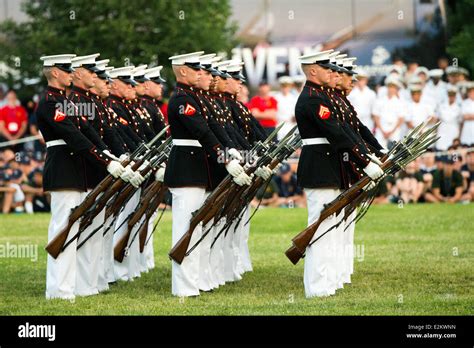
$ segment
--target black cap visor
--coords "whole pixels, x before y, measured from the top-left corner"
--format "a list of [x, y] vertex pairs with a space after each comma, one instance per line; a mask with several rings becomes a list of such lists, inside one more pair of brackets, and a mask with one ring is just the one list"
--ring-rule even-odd
[[140, 75], [142, 76], [134, 76], [133, 80], [134, 79], [137, 82], [142, 83], [148, 81], [149, 81], [151, 80], [144, 75]]
[[158, 76], [159, 77], [154, 77], [149, 80], [158, 84], [161, 84], [166, 82], [167, 81], [162, 78]]
[[56, 64], [52, 66], [55, 67], [63, 71], [70, 73], [74, 72], [75, 70], [72, 66], [71, 64]]
[[123, 82], [131, 85], [134, 86], [138, 85], [136, 81], [130, 76], [118, 76], [117, 78]]
[[191, 63], [185, 62], [187, 63], [183, 64], [195, 70], [199, 70], [204, 68], [203, 67], [199, 62], [197, 63]]
[[83, 64], [81, 67], [86, 69], [90, 71], [90, 72], [97, 73], [101, 71], [96, 65], [97, 64]]

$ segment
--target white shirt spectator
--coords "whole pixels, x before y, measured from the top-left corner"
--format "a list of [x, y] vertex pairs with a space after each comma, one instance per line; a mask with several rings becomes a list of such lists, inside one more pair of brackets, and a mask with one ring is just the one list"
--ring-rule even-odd
[[459, 136], [460, 124], [462, 119], [461, 108], [459, 103], [455, 102], [450, 105], [448, 101], [438, 106], [436, 113], [440, 123], [438, 130], [438, 135], [440, 138], [436, 144], [436, 148], [440, 150], [447, 150], [452, 144], [454, 139]]
[[[474, 144], [474, 120], [465, 120], [463, 125], [461, 137], [461, 143], [465, 144], [470, 145]], [[474, 115], [474, 99], [468, 98], [462, 102], [461, 112], [463, 116], [466, 115]]]
[[[411, 100], [411, 98], [410, 91], [406, 88], [401, 88], [399, 91], [399, 95], [401, 100], [407, 102]], [[387, 96], [387, 87], [385, 86], [381, 86], [377, 91], [377, 99], [380, 99]]]
[[372, 116], [372, 112], [373, 106], [376, 100], [376, 94], [373, 90], [366, 86], [362, 88], [357, 87], [356, 85], [348, 96], [348, 98], [352, 104], [357, 113], [358, 117], [363, 124], [373, 132], [374, 130], [374, 124]]
[[295, 117], [294, 115], [295, 111], [295, 107], [297, 100], [298, 96], [290, 92], [284, 95], [282, 92], [276, 92], [273, 96], [277, 101], [277, 121], [278, 125], [284, 122], [286, 123], [279, 132], [278, 135], [278, 139], [282, 139], [286, 135], [290, 129], [296, 125]]
[[401, 127], [399, 127], [386, 139], [381, 131], [388, 132], [394, 130], [401, 118], [404, 121], [406, 113], [406, 106], [404, 101], [399, 97], [394, 96], [393, 98], [386, 97], [379, 98], [375, 101], [372, 113], [380, 118], [380, 125], [381, 129], [377, 127], [375, 135], [380, 144], [387, 149], [388, 141], [399, 141], [401, 138]]
[[431, 105], [423, 101], [423, 96], [422, 101], [418, 102], [410, 101], [407, 105], [407, 112], [405, 121], [409, 124], [409, 128], [413, 128], [426, 121], [429, 117], [434, 116], [434, 107]]
[[429, 103], [435, 107], [440, 104], [442, 104], [448, 101], [447, 88], [447, 83], [441, 80], [435, 85], [433, 81], [429, 80], [424, 87], [422, 97], [422, 101]]

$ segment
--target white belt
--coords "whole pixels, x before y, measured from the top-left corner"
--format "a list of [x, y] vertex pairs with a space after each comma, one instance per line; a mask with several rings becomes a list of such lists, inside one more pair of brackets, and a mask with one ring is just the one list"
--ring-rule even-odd
[[63, 139], [59, 139], [57, 140], [47, 141], [46, 143], [46, 147], [49, 148], [55, 146], [63, 145], [67, 145], [67, 144]]
[[326, 144], [330, 144], [327, 138], [309, 138], [307, 139], [302, 139], [302, 142], [303, 146], [306, 145], [313, 145]]
[[202, 146], [198, 140], [188, 139], [173, 139], [173, 145], [178, 146], [189, 146], [202, 147]]

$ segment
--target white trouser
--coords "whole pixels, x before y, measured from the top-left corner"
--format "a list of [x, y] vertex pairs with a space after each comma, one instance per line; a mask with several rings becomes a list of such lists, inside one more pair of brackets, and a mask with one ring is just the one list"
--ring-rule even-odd
[[234, 235], [232, 239], [232, 247], [234, 255], [234, 271], [235, 277], [233, 278], [241, 279], [241, 275], [244, 273], [244, 270], [241, 258], [241, 253], [240, 246], [242, 238], [243, 228], [244, 223], [243, 218], [239, 221], [237, 218], [234, 231]]
[[146, 264], [148, 270], [155, 268], [154, 250], [153, 241], [153, 235], [154, 235], [153, 231], [155, 227], [155, 221], [157, 218], [161, 213], [158, 207], [157, 209], [153, 214], [149, 220], [147, 234], [145, 243], [146, 242], [148, 241], [144, 248], [143, 255], [145, 256], [145, 260]]
[[332, 256], [332, 261], [335, 265], [337, 278], [336, 279], [336, 285], [337, 289], [342, 288], [344, 283], [343, 281], [346, 263], [344, 251], [344, 245], [345, 247], [344, 239], [345, 231], [344, 233], [345, 224], [342, 220], [344, 216], [344, 208], [337, 217], [337, 221], [340, 222], [339, 226], [334, 230], [328, 233], [334, 233], [335, 241], [334, 249], [334, 253]]
[[[76, 279], [76, 256], [77, 238], [55, 259], [48, 254], [47, 259], [46, 290], [46, 298], [49, 299], [55, 298], [72, 299], [76, 298], [74, 294]], [[48, 230], [48, 242], [52, 240], [67, 224], [69, 215], [72, 209], [81, 203], [85, 196], [84, 193], [73, 191], [54, 191], [50, 193], [51, 197], [51, 218]], [[78, 220], [72, 227], [69, 232], [67, 241], [77, 233], [79, 225]]]
[[[184, 188], [169, 188], [172, 195], [172, 247], [176, 244], [187, 231], [189, 227], [193, 212], [201, 207], [205, 198], [205, 189], [197, 187], [188, 187]], [[172, 294], [181, 297], [199, 295], [199, 270], [200, 252], [201, 246], [199, 245], [187, 256], [183, 260], [181, 265], [172, 260]], [[200, 223], [195, 229], [192, 235], [189, 247], [191, 247], [200, 239], [202, 231], [202, 226]]]
[[104, 237], [103, 246], [103, 256], [104, 278], [107, 283], [111, 283], [115, 281], [114, 269], [113, 246], [114, 226], [110, 226], [113, 222], [113, 216], [109, 216], [107, 220], [104, 225], [104, 233], [107, 229], [107, 231]]
[[[335, 230], [331, 230], [311, 246], [307, 247], [304, 266], [304, 284], [306, 297], [323, 296], [328, 296], [334, 294], [337, 287], [337, 267], [335, 261], [335, 254], [337, 238]], [[308, 226], [319, 218], [321, 212], [324, 208], [324, 204], [329, 203], [339, 195], [340, 190], [336, 189], [305, 189], [307, 199], [308, 215]], [[334, 216], [329, 217], [321, 223], [312, 240], [314, 240], [332, 226], [338, 222], [338, 219], [342, 218], [343, 212], [338, 217]]]
[[99, 228], [99, 230], [95, 232], [93, 236], [88, 239], [77, 251], [77, 257], [76, 284], [75, 294], [81, 296], [87, 296], [99, 294], [98, 283], [100, 264], [100, 259], [102, 255], [103, 245], [103, 227], [105, 215], [105, 208], [101, 212], [96, 215], [91, 224], [83, 231], [78, 239], [78, 244], [85, 240], [95, 229]]
[[[133, 280], [134, 277], [140, 276], [139, 259], [139, 254], [138, 237], [131, 243], [134, 231], [132, 229], [132, 232], [127, 243], [128, 250], [121, 263], [114, 260], [114, 268], [115, 278], [118, 280]], [[128, 221], [122, 224], [123, 221], [130, 218], [130, 214], [136, 210], [140, 197], [140, 189], [138, 189], [128, 201], [123, 210], [118, 217], [115, 225], [116, 230], [113, 239], [114, 247], [121, 237], [127, 233], [128, 225]]]
[[[237, 260], [235, 256], [234, 247], [234, 238], [236, 238], [236, 225], [237, 221], [235, 219], [231, 225], [224, 237], [224, 243], [223, 247], [224, 257], [224, 278], [226, 282], [231, 282], [243, 279], [237, 271]], [[223, 234], [226, 232], [224, 230]]]
[[[212, 278], [211, 272], [210, 253], [210, 247], [213, 240], [212, 235], [212, 231], [210, 231], [203, 240], [199, 243], [200, 249], [199, 274], [199, 289], [202, 291], [208, 291], [214, 288]], [[213, 223], [213, 219], [203, 226], [202, 233], [206, 231], [211, 227]], [[205, 192], [205, 200], [210, 193], [211, 192]]]
[[242, 226], [241, 238], [240, 245], [241, 261], [244, 272], [250, 272], [253, 270], [251, 260], [248, 244], [250, 228], [250, 222], [246, 224], [250, 216], [250, 204], [246, 208], [241, 224]]
[[218, 233], [225, 223], [225, 219], [221, 219], [214, 228], [212, 232], [212, 237], [211, 246], [213, 242], [214, 244], [211, 249], [210, 256], [211, 271], [215, 283], [213, 287], [217, 287], [225, 284], [224, 271], [224, 253], [223, 249], [224, 245], [224, 235], [222, 234], [216, 239]]
[[[139, 221], [133, 226], [133, 228], [132, 233], [130, 238], [135, 238], [138, 244], [138, 249], [139, 247], [139, 230], [143, 227], [142, 224], [145, 224], [145, 220], [146, 216], [147, 215], [143, 214]], [[145, 252], [139, 252], [138, 256], [140, 272], [144, 273], [148, 273], [148, 269], [146, 259]], [[148, 231], [148, 222], [146, 227]]]
[[357, 214], [357, 210], [354, 210], [346, 221], [345, 225], [347, 228], [344, 235], [344, 247], [345, 255], [344, 253], [345, 259], [345, 268], [343, 280], [344, 283], [351, 283], [351, 276], [353, 272], [354, 260], [354, 239], [355, 225], [355, 221], [351, 222], [355, 218]]

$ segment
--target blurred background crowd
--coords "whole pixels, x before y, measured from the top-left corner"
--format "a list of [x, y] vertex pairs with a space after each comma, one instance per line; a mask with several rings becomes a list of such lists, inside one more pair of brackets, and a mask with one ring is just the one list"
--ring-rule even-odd
[[[474, 83], [470, 81], [468, 71], [461, 67], [450, 66], [446, 57], [438, 59], [438, 68], [429, 70], [412, 61], [406, 62], [399, 58], [394, 58], [389, 74], [384, 78], [375, 79], [361, 69], [349, 97], [355, 108], [361, 121], [374, 133], [383, 146], [390, 148], [394, 142], [399, 140], [412, 128], [429, 119], [434, 123], [440, 121], [439, 133], [440, 139], [431, 151], [409, 165], [395, 177], [386, 177], [374, 203], [414, 203], [419, 202], [434, 203], [438, 202], [465, 203], [474, 200]], [[1, 87], [0, 92], [0, 195], [3, 213], [28, 213], [49, 211], [48, 195], [42, 192], [42, 171], [46, 149], [36, 127], [35, 112], [38, 95], [20, 102], [15, 91]], [[281, 123], [285, 123], [278, 137], [283, 135], [295, 124], [294, 107], [300, 92], [305, 82], [302, 76], [281, 76], [278, 80], [280, 90], [272, 90], [267, 81], [262, 81], [254, 95], [249, 95], [249, 90], [245, 85], [239, 97], [266, 129], [271, 130]], [[299, 149], [258, 194], [252, 205], [293, 208], [305, 206], [304, 192], [297, 185], [296, 175]]]

